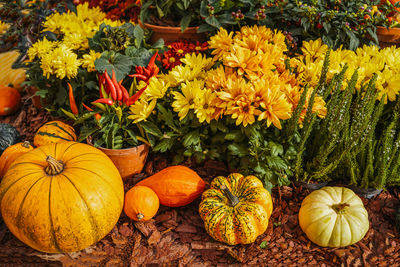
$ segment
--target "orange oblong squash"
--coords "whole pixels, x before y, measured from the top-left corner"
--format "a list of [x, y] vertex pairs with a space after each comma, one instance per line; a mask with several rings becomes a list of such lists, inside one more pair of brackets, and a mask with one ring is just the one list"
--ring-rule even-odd
[[157, 195], [162, 205], [170, 207], [177, 207], [184, 206], [190, 203], [200, 196], [204, 190], [205, 186], [205, 183], [197, 173], [189, 168], [184, 166], [177, 165], [175, 166], [168, 167], [153, 175], [139, 182], [136, 186], [146, 186], [151, 188]]
[[28, 140], [24, 142], [15, 144], [7, 148], [0, 157], [0, 179], [4, 176], [11, 165], [18, 157], [27, 152], [34, 149]]

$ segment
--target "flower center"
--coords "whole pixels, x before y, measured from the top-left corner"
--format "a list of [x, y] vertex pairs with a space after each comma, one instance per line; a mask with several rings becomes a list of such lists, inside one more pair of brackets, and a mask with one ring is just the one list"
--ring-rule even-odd
[[170, 57], [169, 59], [169, 63], [174, 63], [176, 61], [174, 57]]
[[177, 52], [180, 54], [183, 54], [185, 52], [181, 49], [180, 48]]

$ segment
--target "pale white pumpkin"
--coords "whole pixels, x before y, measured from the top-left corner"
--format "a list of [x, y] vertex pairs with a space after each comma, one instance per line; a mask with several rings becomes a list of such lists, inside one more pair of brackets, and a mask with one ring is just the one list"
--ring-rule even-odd
[[328, 247], [344, 247], [355, 243], [361, 240], [365, 235], [369, 228], [368, 214], [361, 199], [351, 190], [343, 187], [324, 187], [314, 191], [303, 200], [299, 213], [299, 223], [301, 228], [310, 240], [319, 246]]

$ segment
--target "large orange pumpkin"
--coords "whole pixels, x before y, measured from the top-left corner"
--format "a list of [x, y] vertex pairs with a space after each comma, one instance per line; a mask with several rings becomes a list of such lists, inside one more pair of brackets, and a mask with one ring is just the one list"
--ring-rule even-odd
[[205, 187], [205, 183], [196, 172], [187, 167], [178, 165], [179, 166], [174, 166], [168, 167], [153, 175], [139, 182], [137, 185], [150, 187], [158, 196], [161, 204], [166, 206], [173, 207], [185, 206], [201, 195]]
[[42, 146], [26, 153], [16, 159], [7, 172], [0, 185], [0, 206], [3, 219], [10, 230], [16, 237], [26, 244], [39, 251], [54, 253], [79, 251], [98, 241], [111, 231], [118, 220], [123, 207], [124, 196], [123, 183], [118, 171], [112, 162], [104, 153], [93, 147], [85, 144], [73, 142], [63, 142]]
[[17, 111], [20, 106], [21, 102], [21, 96], [17, 89], [11, 87], [1, 86], [0, 84], [0, 116], [4, 116], [9, 115]]
[[4, 176], [12, 163], [20, 156], [25, 153], [29, 151], [34, 149], [27, 140], [24, 142], [15, 144], [7, 148], [0, 157], [0, 178]]
[[136, 221], [145, 221], [149, 220], [154, 217], [157, 212], [159, 208], [159, 199], [155, 192], [150, 188], [146, 186], [134, 186], [125, 194], [124, 211], [127, 216]]
[[14, 51], [10, 51], [3, 53], [0, 54], [0, 74], [1, 72], [0, 81], [0, 85], [9, 86], [11, 85], [18, 90], [21, 91], [22, 87], [21, 85], [25, 80], [26, 79], [25, 70], [20, 68], [18, 69], [14, 69], [12, 68], [12, 64], [17, 60], [20, 55], [21, 54], [17, 51], [13, 50]]

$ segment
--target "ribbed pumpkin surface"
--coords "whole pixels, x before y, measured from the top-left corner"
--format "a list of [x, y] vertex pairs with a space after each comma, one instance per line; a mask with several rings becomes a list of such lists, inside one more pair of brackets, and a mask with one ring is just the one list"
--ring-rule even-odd
[[299, 213], [299, 224], [301, 228], [310, 240], [320, 246], [327, 247], [342, 247], [354, 244], [362, 239], [369, 229], [368, 213], [363, 204], [362, 200], [350, 189], [342, 187], [334, 187], [326, 186], [309, 194], [303, 201]]
[[[23, 242], [36, 250], [53, 253], [58, 252], [69, 252], [81, 250], [98, 241], [111, 231], [118, 220], [123, 207], [124, 196], [123, 183], [118, 171], [109, 158], [103, 153], [94, 147], [84, 144], [72, 142], [63, 142], [40, 147], [24, 154], [13, 163], [0, 184], [0, 203], [3, 220], [14, 235]], [[60, 174], [48, 175], [49, 155], [57, 161], [61, 160], [64, 165]]]
[[17, 89], [21, 89], [21, 83], [26, 80], [24, 79], [26, 78], [24, 69], [12, 69], [12, 65], [19, 56], [19, 53], [16, 51], [8, 51], [10, 52], [1, 53], [0, 56], [0, 85], [8, 86], [11, 85]]
[[7, 148], [0, 157], [0, 178], [2, 178], [6, 173], [12, 163], [20, 156], [33, 149], [29, 142], [25, 141], [27, 142], [19, 143], [15, 144]]
[[68, 141], [76, 141], [77, 137], [74, 128], [69, 125], [64, 123], [60, 121], [50, 121], [41, 126], [38, 130], [34, 137], [34, 144], [36, 147], [53, 143]]
[[[268, 191], [264, 188], [262, 182], [255, 176], [244, 176], [238, 173], [234, 173], [226, 177], [219, 176], [214, 179], [211, 184], [211, 188], [205, 191], [202, 195], [202, 200], [199, 207], [199, 213], [204, 222], [206, 231], [215, 239], [230, 245], [241, 244], [248, 244], [254, 242], [258, 236], [265, 232], [273, 208], [271, 196]], [[224, 190], [222, 190], [223, 186], [236, 198], [237, 204], [233, 203]]]

